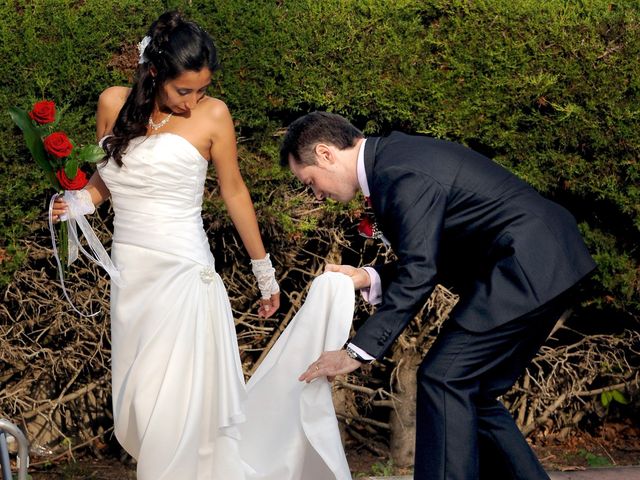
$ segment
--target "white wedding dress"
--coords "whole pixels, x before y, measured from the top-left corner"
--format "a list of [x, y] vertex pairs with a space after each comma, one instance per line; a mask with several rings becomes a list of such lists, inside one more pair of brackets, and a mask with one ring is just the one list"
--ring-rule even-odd
[[201, 217], [203, 190], [208, 163], [186, 139], [175, 134], [163, 133], [132, 139], [120, 168], [111, 160], [98, 169], [109, 190], [115, 215], [112, 257], [122, 280], [112, 284], [111, 299], [113, 400], [115, 433], [122, 446], [138, 461], [138, 480], [318, 480], [351, 478], [341, 442], [331, 399], [330, 384], [323, 378], [305, 385], [296, 379], [322, 351], [339, 349], [347, 339], [355, 300], [351, 279], [341, 274], [324, 274], [316, 279], [301, 309], [245, 387], [230, 304], [221, 278], [217, 275]]

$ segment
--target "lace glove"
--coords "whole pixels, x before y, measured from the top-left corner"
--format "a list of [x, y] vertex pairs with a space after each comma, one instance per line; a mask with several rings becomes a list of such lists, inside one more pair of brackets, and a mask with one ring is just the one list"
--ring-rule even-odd
[[269, 255], [268, 253], [264, 259], [251, 259], [252, 270], [257, 280], [259, 289], [261, 293], [261, 297], [264, 299], [269, 299], [274, 294], [280, 291], [278, 284], [275, 277], [275, 270], [272, 266]]
[[67, 213], [60, 215], [60, 221], [66, 221], [70, 218], [77, 218], [85, 215], [95, 213], [95, 205], [94, 205], [89, 191], [83, 189], [81, 190], [65, 190], [63, 197], [64, 201], [67, 203], [68, 209]]

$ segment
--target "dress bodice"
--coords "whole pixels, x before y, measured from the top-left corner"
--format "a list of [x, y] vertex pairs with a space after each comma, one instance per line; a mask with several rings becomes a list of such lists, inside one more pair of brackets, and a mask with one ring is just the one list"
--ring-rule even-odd
[[127, 243], [188, 257], [199, 263], [211, 265], [212, 258], [202, 223], [201, 212], [205, 179], [208, 163], [194, 146], [183, 137], [172, 133], [159, 133], [147, 137], [143, 136], [132, 139], [122, 159], [122, 168], [111, 160], [99, 167], [99, 173], [110, 192], [114, 213], [114, 242]]

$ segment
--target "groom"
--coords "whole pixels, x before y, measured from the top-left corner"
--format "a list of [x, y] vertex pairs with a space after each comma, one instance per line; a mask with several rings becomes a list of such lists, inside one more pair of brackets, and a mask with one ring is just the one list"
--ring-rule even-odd
[[595, 268], [572, 217], [564, 208], [540, 196], [534, 189], [489, 159], [461, 145], [441, 140], [393, 132], [389, 137], [368, 138], [341, 116], [315, 111], [292, 122], [284, 138], [279, 160], [320, 199], [350, 202], [360, 190], [370, 199], [378, 225], [398, 258], [394, 263], [364, 269], [330, 264], [327, 269], [347, 274], [370, 302], [380, 304], [343, 350], [326, 352], [299, 377], [308, 382], [317, 377], [349, 373], [368, 361], [381, 358], [423, 305], [438, 282], [460, 295], [460, 300], [418, 369], [416, 435], [415, 479], [549, 479], [498, 396], [508, 391], [544, 342], [558, 318], [569, 305], [575, 285]]

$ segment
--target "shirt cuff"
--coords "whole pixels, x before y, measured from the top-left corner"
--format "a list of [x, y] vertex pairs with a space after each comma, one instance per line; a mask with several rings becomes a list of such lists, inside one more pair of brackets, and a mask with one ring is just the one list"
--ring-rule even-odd
[[370, 355], [366, 352], [352, 343], [348, 343], [348, 347], [352, 349], [353, 350], [364, 359], [368, 361], [372, 361], [376, 358]]
[[379, 275], [377, 271], [371, 267], [363, 267], [368, 274], [370, 278], [370, 287], [360, 290], [362, 296], [364, 300], [372, 305], [380, 304], [382, 297], [381, 280]]

